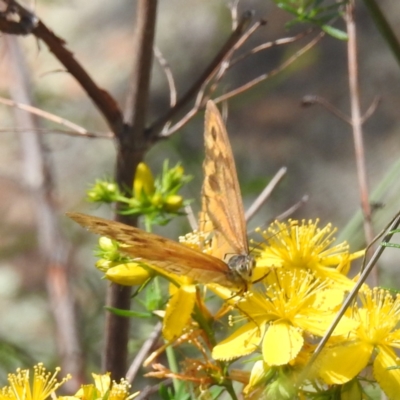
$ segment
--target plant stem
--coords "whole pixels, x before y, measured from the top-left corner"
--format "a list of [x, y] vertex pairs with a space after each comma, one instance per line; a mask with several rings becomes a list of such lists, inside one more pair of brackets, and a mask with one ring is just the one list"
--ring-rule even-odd
[[[365, 162], [365, 158], [363, 137], [361, 107], [360, 106], [360, 96], [358, 78], [357, 44], [356, 33], [356, 27], [354, 19], [355, 0], [350, 0], [346, 8], [346, 21], [348, 37], [348, 63], [349, 83], [351, 110], [351, 121], [355, 151], [361, 206], [364, 218], [364, 230], [367, 243], [370, 243], [374, 238], [371, 222], [371, 210], [369, 200], [367, 176]], [[378, 275], [376, 268], [373, 277], [377, 286]]]

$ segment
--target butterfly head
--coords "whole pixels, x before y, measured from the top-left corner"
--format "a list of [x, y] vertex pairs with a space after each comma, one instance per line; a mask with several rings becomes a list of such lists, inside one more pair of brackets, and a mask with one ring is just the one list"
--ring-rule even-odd
[[237, 282], [247, 283], [251, 282], [252, 273], [255, 266], [255, 261], [253, 257], [249, 255], [245, 254], [236, 254], [231, 257], [228, 262], [228, 265], [230, 273], [230, 280]]

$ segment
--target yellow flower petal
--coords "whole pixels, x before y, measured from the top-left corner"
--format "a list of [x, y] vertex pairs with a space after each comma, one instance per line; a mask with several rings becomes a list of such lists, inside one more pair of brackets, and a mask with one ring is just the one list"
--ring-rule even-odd
[[189, 323], [196, 299], [196, 285], [185, 285], [176, 290], [176, 291], [170, 299], [167, 305], [164, 319], [163, 330], [163, 335], [166, 340], [171, 341], [178, 337]]
[[92, 376], [93, 378], [95, 383], [95, 387], [100, 391], [100, 393], [104, 394], [109, 390], [111, 383], [110, 373], [103, 374], [101, 375], [93, 373], [92, 372]]
[[264, 360], [268, 365], [272, 366], [283, 365], [288, 363], [295, 358], [303, 346], [304, 340], [301, 334], [298, 330], [289, 324], [285, 323], [272, 323], [269, 327], [263, 340], [262, 349]]
[[314, 366], [318, 371], [321, 378], [328, 384], [344, 384], [352, 379], [367, 365], [373, 350], [373, 346], [365, 342], [357, 341], [355, 342], [348, 342], [335, 346], [325, 348], [315, 362]]
[[107, 270], [105, 277], [109, 280], [115, 283], [122, 285], [129, 286], [140, 285], [147, 281], [151, 277], [151, 273], [146, 269], [142, 267], [137, 263], [132, 263], [120, 264]]
[[374, 362], [374, 375], [377, 381], [387, 396], [391, 399], [400, 399], [400, 364], [399, 360], [394, 351], [392, 351], [389, 347], [383, 346], [379, 346], [379, 353], [376, 358]]
[[265, 323], [261, 324], [257, 324], [252, 321], [239, 328], [236, 332], [213, 348], [212, 355], [213, 358], [219, 360], [231, 360], [251, 353], [257, 349], [265, 330]]

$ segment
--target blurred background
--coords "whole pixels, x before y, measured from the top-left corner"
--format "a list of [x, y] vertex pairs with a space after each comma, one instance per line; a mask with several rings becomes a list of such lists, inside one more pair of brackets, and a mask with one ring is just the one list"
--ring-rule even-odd
[[[360, 208], [352, 132], [348, 124], [320, 106], [302, 108], [301, 101], [304, 95], [319, 95], [346, 114], [350, 115], [347, 64], [347, 43], [326, 35], [321, 41], [288, 68], [228, 102], [227, 128], [230, 135], [246, 209], [278, 170], [284, 166], [288, 168], [285, 178], [250, 224], [250, 229], [263, 226], [308, 194], [308, 200], [291, 218], [320, 219], [322, 226], [329, 222], [343, 231]], [[2, 239], [0, 243], [0, 373], [0, 381], [4, 381], [6, 371], [25, 363], [39, 360], [51, 365], [57, 365], [54, 323], [46, 293], [45, 261], [38, 253], [37, 223], [32, 196], [26, 181], [28, 167], [22, 148], [24, 142], [16, 125], [14, 109], [0, 104], [0, 206]], [[107, 283], [94, 268], [93, 249], [97, 238], [76, 226], [63, 215], [68, 211], [78, 211], [111, 218], [112, 210], [104, 206], [99, 209], [85, 201], [85, 191], [95, 179], [113, 176], [115, 148], [112, 140], [68, 136], [56, 131], [60, 126], [43, 119], [39, 119], [45, 150], [52, 173], [52, 190], [59, 214], [59, 222], [72, 253], [70, 259], [74, 291], [80, 313], [79, 329], [82, 335], [88, 370], [99, 371], [104, 311], [104, 294]], [[375, 234], [383, 228], [400, 208], [400, 179], [395, 179], [400, 152], [400, 68], [360, 0], [357, 7], [359, 74], [363, 112], [379, 96], [381, 102], [364, 127], [365, 148], [370, 192], [374, 191], [388, 178], [390, 183], [380, 190], [375, 200], [379, 206], [373, 216]], [[135, 13], [135, 1], [117, 2], [42, 0], [36, 2], [35, 13], [59, 36], [67, 42], [67, 46], [99, 85], [108, 90], [122, 106], [125, 102], [132, 59], [135, 55], [132, 43]], [[233, 30], [228, 0], [160, 0], [155, 42], [173, 71], [179, 97], [201, 73]], [[29, 36], [18, 38], [29, 74], [34, 105], [95, 132], [106, 132], [109, 128], [86, 95], [43, 44]], [[179, 161], [194, 179], [183, 191], [185, 196], [192, 199], [194, 212], [199, 211], [203, 153], [203, 112], [199, 114], [170, 138], [155, 144], [145, 159], [155, 173], [160, 172], [164, 159], [169, 158], [171, 166]], [[221, 83], [219, 93], [226, 92], [279, 66], [314, 37], [315, 33], [291, 44], [278, 46], [250, 57], [232, 68]], [[260, 44], [290, 36], [306, 29], [301, 25], [288, 30], [284, 26], [292, 18], [269, 0], [248, 0], [239, 2], [239, 11], [254, 10], [254, 20], [264, 19], [268, 22], [239, 50], [239, 54]], [[169, 107], [169, 93], [164, 70], [154, 61], [150, 103], [149, 124]], [[15, 84], [15, 71], [10, 62], [8, 42], [3, 34], [0, 38], [0, 96], [9, 98]], [[389, 249], [381, 259], [383, 285], [398, 286], [399, 249]], [[400, 2], [393, 0], [381, 0], [379, 4], [396, 34], [400, 38]], [[174, 239], [189, 230], [187, 220], [182, 217], [156, 231]], [[362, 223], [345, 232], [354, 252], [364, 246]], [[340, 20], [334, 25], [344, 30], [346, 25]], [[132, 341], [132, 352], [140, 344]]]

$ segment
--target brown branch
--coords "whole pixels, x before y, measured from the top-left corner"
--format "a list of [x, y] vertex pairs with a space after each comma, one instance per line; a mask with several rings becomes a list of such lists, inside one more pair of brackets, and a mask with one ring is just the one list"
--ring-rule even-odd
[[155, 326], [149, 337], [147, 339], [143, 344], [140, 349], [137, 353], [135, 358], [132, 362], [126, 374], [126, 378], [132, 385], [145, 359], [148, 355], [149, 351], [153, 348], [154, 344], [159, 340], [161, 334], [162, 328], [162, 323], [158, 322]]
[[302, 106], [306, 107], [311, 105], [318, 104], [322, 106], [338, 118], [350, 125], [352, 124], [351, 118], [330, 103], [325, 99], [322, 97], [315, 95], [308, 95], [304, 96], [301, 102]]
[[371, 104], [367, 110], [364, 114], [361, 119], [362, 124], [363, 124], [373, 115], [377, 108], [381, 100], [382, 99], [378, 96], [376, 96]]
[[245, 219], [248, 223], [258, 211], [260, 208], [266, 201], [280, 182], [284, 177], [287, 171], [287, 167], [282, 167], [268, 183], [264, 189], [250, 207], [245, 214]]
[[[53, 191], [52, 167], [50, 161], [46, 158], [41, 136], [36, 133], [37, 127], [37, 122], [32, 113], [22, 112], [15, 106], [16, 123], [26, 125], [31, 130], [19, 133], [24, 164], [23, 179], [30, 190], [36, 216], [38, 246], [41, 257], [32, 261], [41, 261], [46, 263], [46, 285], [49, 302], [55, 323], [56, 343], [62, 367], [73, 375], [73, 379], [67, 383], [70, 391], [76, 391], [83, 381], [84, 364], [76, 313], [74, 296], [70, 281], [70, 248], [61, 231], [57, 215], [57, 203]], [[10, 81], [10, 93], [17, 101], [30, 102], [30, 81], [22, 52], [15, 37], [8, 36], [6, 40], [10, 63], [10, 71], [14, 77]]]
[[56, 115], [45, 111], [33, 106], [16, 102], [2, 97], [0, 97], [0, 103], [4, 104], [8, 106], [18, 108], [27, 112], [67, 127], [72, 129], [75, 132], [67, 131], [60, 131], [70, 135], [90, 137], [107, 138], [113, 138], [114, 136], [112, 132], [102, 134], [98, 134], [92, 133], [80, 126], [66, 119], [60, 117]]
[[255, 47], [249, 51], [239, 56], [232, 60], [230, 64], [229, 69], [233, 67], [234, 65], [250, 56], [251, 56], [261, 51], [269, 49], [274, 47], [292, 43], [306, 36], [311, 33], [314, 29], [309, 29], [294, 36], [285, 38], [278, 39], [274, 41], [268, 42], [261, 45]]
[[[27, 29], [26, 25], [23, 21], [34, 21], [29, 26], [30, 32], [36, 37], [46, 43], [49, 49], [67, 70], [77, 81], [85, 91], [103, 115], [112, 131], [116, 134], [122, 131], [123, 125], [123, 121], [121, 112], [114, 98], [106, 91], [97, 86], [97, 85], [85, 70], [74, 57], [72, 53], [65, 47], [65, 41], [54, 34], [41, 20], [14, 0], [6, 0], [9, 5], [10, 10], [16, 13], [20, 16], [20, 21], [21, 29]], [[7, 22], [6, 15], [2, 14], [0, 18], [3, 23]]]
[[[117, 163], [115, 173], [115, 180], [121, 189], [132, 187], [133, 177], [138, 164], [143, 160], [147, 145], [145, 138], [145, 127], [150, 85], [150, 72], [152, 68], [152, 64], [157, 5], [157, 0], [137, 0], [136, 19], [136, 27], [134, 39], [134, 53], [131, 81], [131, 92], [128, 103], [131, 109], [128, 113], [129, 121], [133, 124], [118, 132], [118, 145]], [[111, 371], [113, 379], [119, 379], [125, 376], [126, 372], [130, 319], [107, 312], [106, 317], [106, 328], [105, 349], [103, 362], [104, 370]], [[114, 284], [109, 287], [107, 294], [107, 304], [112, 307], [129, 310], [131, 301], [131, 288]], [[137, 219], [116, 214], [116, 219], [124, 223], [132, 225], [137, 225]]]
[[164, 72], [168, 83], [170, 94], [170, 107], [174, 107], [176, 105], [177, 99], [177, 92], [175, 83], [172, 71], [167, 61], [163, 56], [161, 52], [156, 45], [153, 49], [157, 60]]
[[230, 59], [233, 55], [235, 51], [239, 49], [259, 28], [266, 25], [266, 20], [260, 20], [253, 24], [242, 36], [237, 42], [233, 48], [231, 53], [229, 55], [224, 61], [221, 65], [216, 75], [212, 85], [208, 91], [208, 95], [211, 96], [216, 90], [220, 82], [225, 74], [232, 66], [232, 62]]
[[219, 103], [233, 97], [246, 91], [253, 87], [259, 83], [277, 74], [288, 67], [294, 62], [302, 55], [318, 43], [326, 33], [322, 32], [318, 35], [306, 45], [292, 56], [287, 59], [284, 63], [274, 70], [268, 73], [263, 74], [249, 82], [229, 92], [214, 99], [214, 103]]
[[[100, 139], [114, 139], [114, 135], [112, 132], [106, 133], [86, 131], [85, 135], [74, 131], [66, 130], [62, 129], [44, 128], [35, 128], [33, 130], [34, 132], [50, 134], [54, 133], [77, 137], [93, 138]], [[0, 133], [11, 132], [20, 132], [33, 131], [32, 128], [27, 127], [11, 127], [7, 128], [0, 128]]]
[[[152, 65], [156, 18], [157, 5], [157, 1], [150, 1], [141, 1], [137, 2], [137, 9], [138, 17], [136, 18], [135, 35], [135, 40], [133, 48], [134, 61], [131, 74], [130, 83], [130, 90], [127, 97], [124, 116], [126, 122], [132, 127], [126, 131], [128, 136], [139, 129], [142, 133], [142, 127], [145, 127], [147, 113], [149, 92], [149, 85], [151, 73], [151, 65]], [[136, 136], [135, 140], [139, 139]]]
[[[352, 127], [355, 152], [361, 206], [364, 218], [364, 231], [367, 244], [373, 241], [373, 233], [371, 217], [371, 208], [369, 200], [368, 182], [365, 161], [365, 157], [363, 137], [361, 107], [360, 106], [360, 93], [358, 79], [357, 41], [356, 34], [356, 27], [354, 19], [355, 1], [351, 0], [346, 7], [346, 22], [348, 37], [348, 46], [347, 46], [350, 99]], [[378, 269], [375, 269], [373, 275], [374, 281], [374, 285], [378, 285]]]
[[237, 28], [230, 36], [217, 54], [200, 76], [187, 91], [177, 103], [174, 107], [169, 109], [166, 114], [161, 117], [153, 123], [147, 132], [148, 138], [151, 142], [156, 139], [166, 123], [176, 116], [199, 91], [203, 87], [204, 83], [210, 79], [218, 70], [222, 62], [232, 54], [235, 45], [246, 30], [251, 20], [252, 14], [246, 11], [242, 16]]

